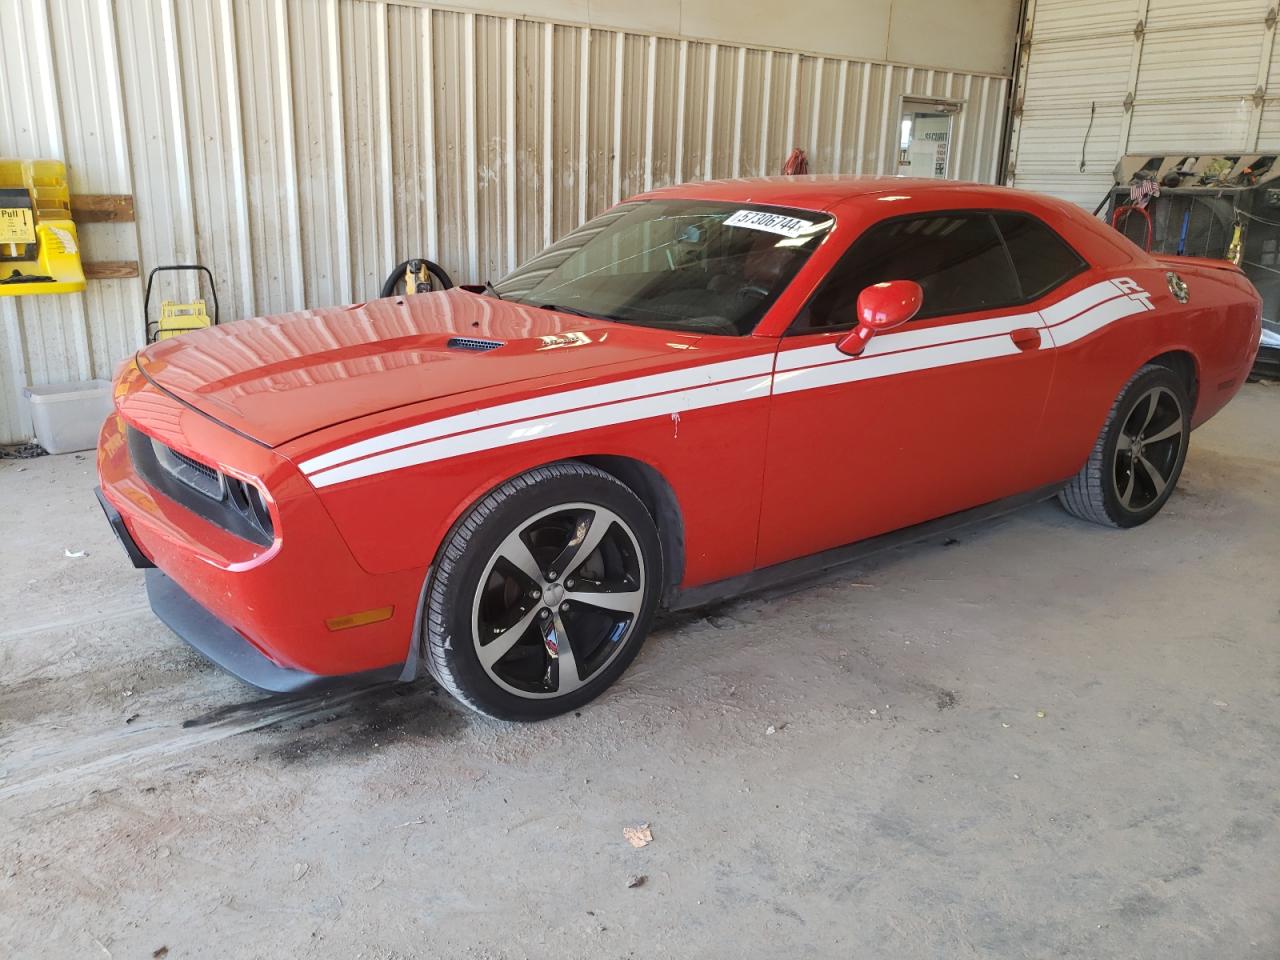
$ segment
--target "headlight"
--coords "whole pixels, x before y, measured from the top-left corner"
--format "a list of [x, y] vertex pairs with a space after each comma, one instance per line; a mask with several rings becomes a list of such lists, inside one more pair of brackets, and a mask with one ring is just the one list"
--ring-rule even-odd
[[273, 536], [273, 526], [271, 516], [264, 494], [255, 484], [226, 475], [225, 480], [229, 500], [234, 508], [269, 539]]
[[249, 503], [254, 515], [254, 519], [265, 532], [272, 532], [272, 519], [264, 495], [256, 485], [247, 485]]
[[137, 471], [150, 487], [211, 523], [234, 535], [265, 546], [270, 546], [274, 539], [273, 523], [265, 492], [252, 481], [243, 480], [225, 473], [210, 463], [179, 452], [131, 426], [127, 429], [130, 457]]

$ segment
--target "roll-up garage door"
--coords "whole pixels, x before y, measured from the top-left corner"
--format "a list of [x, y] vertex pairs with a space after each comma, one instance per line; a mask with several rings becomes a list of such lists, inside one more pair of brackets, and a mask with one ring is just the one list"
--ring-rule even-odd
[[1280, 58], [1273, 60], [1277, 13], [1275, 3], [1256, 0], [1029, 0], [1021, 48], [1007, 178], [1011, 185], [1057, 195], [1092, 209], [1108, 190], [1116, 161], [1125, 154], [1202, 153], [1248, 153], [1280, 149]]

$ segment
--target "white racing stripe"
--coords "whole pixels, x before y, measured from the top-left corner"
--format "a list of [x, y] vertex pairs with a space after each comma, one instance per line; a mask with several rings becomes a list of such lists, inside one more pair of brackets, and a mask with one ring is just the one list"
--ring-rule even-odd
[[[868, 342], [860, 357], [869, 358], [927, 347], [944, 345], [987, 337], [1007, 335], [1020, 328], [1042, 326], [1039, 314], [1030, 313], [938, 326], [925, 329], [891, 332], [877, 335]], [[776, 370], [782, 372], [817, 364], [850, 360], [849, 355], [842, 353], [834, 343], [785, 351], [779, 354]]]
[[1018, 354], [1020, 350], [1007, 335], [1022, 327], [1040, 327], [1049, 335], [1044, 350], [1070, 344], [1124, 317], [1154, 309], [1149, 294], [1129, 278], [1096, 283], [1038, 312], [883, 334], [871, 340], [861, 357], [850, 357], [831, 344], [781, 351], [776, 358], [770, 354], [700, 365], [483, 408], [402, 429], [347, 445], [299, 464], [316, 488], [426, 463], [540, 439], [767, 396], [772, 392], [781, 394]]
[[1046, 329], [1054, 347], [1060, 347], [1078, 340], [1120, 319], [1154, 309], [1149, 303], [1137, 297], [1119, 296], [1100, 305], [1072, 319]]
[[935, 368], [1020, 353], [1019, 349], [1007, 335], [940, 345], [868, 358], [841, 355], [845, 361], [779, 372], [774, 375], [774, 392], [781, 394]]
[[[924, 329], [894, 331], [876, 336], [868, 343], [861, 356], [866, 358], [907, 350], [987, 337], [1007, 335], [1020, 328], [1056, 324], [1072, 318], [1124, 294], [1110, 279], [1092, 285], [1041, 311], [932, 327]], [[779, 355], [776, 370], [783, 371], [825, 362], [834, 362], [848, 359], [833, 343], [786, 351]]]
[[307, 475], [358, 458], [454, 434], [568, 410], [712, 384], [746, 377], [768, 375], [772, 370], [773, 358], [770, 354], [702, 365], [590, 387], [574, 389], [467, 412], [395, 431], [342, 447], [302, 462], [299, 468]]
[[1114, 281], [1106, 280], [1092, 285], [1041, 310], [1040, 314], [1047, 326], [1053, 326], [1073, 318], [1098, 305], [1121, 295], [1125, 291], [1117, 287]]
[[586, 408], [451, 436], [374, 456], [314, 474], [310, 478], [313, 486], [322, 487], [374, 474], [519, 443], [659, 416], [678, 414], [690, 410], [769, 396], [771, 377], [762, 376]]

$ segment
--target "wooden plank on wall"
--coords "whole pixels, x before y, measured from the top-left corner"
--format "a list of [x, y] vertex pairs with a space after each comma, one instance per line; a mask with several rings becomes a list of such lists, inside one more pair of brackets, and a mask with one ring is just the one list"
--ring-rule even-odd
[[89, 261], [82, 264], [86, 280], [125, 279], [140, 277], [140, 268], [137, 260], [131, 261]]
[[130, 194], [76, 194], [71, 196], [70, 202], [72, 217], [77, 224], [94, 223], [118, 223], [135, 222], [134, 198]]

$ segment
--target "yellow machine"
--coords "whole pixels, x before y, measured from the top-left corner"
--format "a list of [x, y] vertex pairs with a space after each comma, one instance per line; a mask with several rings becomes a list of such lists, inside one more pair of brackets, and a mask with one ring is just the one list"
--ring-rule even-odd
[[162, 302], [160, 320], [154, 334], [154, 340], [164, 340], [182, 333], [205, 328], [211, 325], [211, 319], [207, 311], [205, 301], [201, 299], [191, 303], [177, 303], [167, 300]]
[[76, 228], [71, 218], [65, 165], [61, 161], [0, 159], [0, 296], [79, 292], [86, 288]]
[[[212, 272], [202, 264], [185, 265], [167, 265], [156, 267], [149, 273], [144, 300], [144, 314], [147, 318], [146, 336], [149, 343], [170, 338], [188, 332], [205, 328], [217, 324], [219, 309], [216, 289]], [[156, 274], [163, 272], [185, 272], [203, 273], [208, 282], [213, 305], [213, 313], [210, 317], [204, 298], [198, 298], [191, 302], [161, 301], [158, 320], [151, 321], [151, 297]]]

